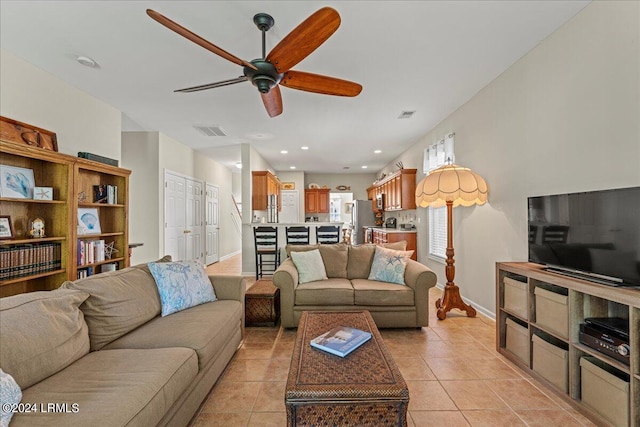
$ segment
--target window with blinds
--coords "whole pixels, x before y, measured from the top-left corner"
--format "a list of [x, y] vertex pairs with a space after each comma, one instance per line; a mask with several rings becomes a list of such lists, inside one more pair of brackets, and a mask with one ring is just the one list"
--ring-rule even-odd
[[[446, 259], [447, 236], [447, 216], [446, 207], [434, 208], [428, 207], [429, 219], [428, 223], [429, 229], [429, 256], [444, 260]], [[441, 140], [425, 149], [424, 156], [423, 171], [426, 175], [431, 171], [445, 164], [454, 163], [454, 134], [452, 133]]]

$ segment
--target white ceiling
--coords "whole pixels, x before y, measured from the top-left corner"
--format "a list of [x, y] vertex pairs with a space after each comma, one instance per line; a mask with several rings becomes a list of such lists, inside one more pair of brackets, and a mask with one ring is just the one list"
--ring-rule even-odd
[[[0, 46], [123, 112], [123, 130], [157, 130], [231, 167], [240, 159], [239, 143], [250, 143], [277, 170], [289, 170], [294, 165], [298, 171], [336, 173], [347, 172], [375, 172], [424, 136], [427, 132], [589, 3], [583, 1], [140, 1], [0, 1]], [[243, 69], [207, 51], [158, 24], [146, 15], [145, 10], [150, 7], [240, 58], [250, 60], [261, 57], [261, 34], [252, 21], [254, 14], [265, 11], [275, 17], [275, 25], [267, 34], [267, 52], [301, 21], [323, 6], [335, 7], [343, 21], [335, 34], [293, 69], [344, 78], [362, 84], [363, 92], [356, 98], [332, 97], [282, 88], [284, 114], [269, 119], [257, 90], [248, 82], [190, 94], [172, 93], [176, 89], [238, 77]], [[205, 137], [192, 127], [196, 125], [219, 125], [227, 132], [227, 137]], [[78, 55], [90, 56], [100, 65], [96, 70], [84, 67], [75, 62]], [[403, 110], [416, 110], [412, 119], [397, 119]]]

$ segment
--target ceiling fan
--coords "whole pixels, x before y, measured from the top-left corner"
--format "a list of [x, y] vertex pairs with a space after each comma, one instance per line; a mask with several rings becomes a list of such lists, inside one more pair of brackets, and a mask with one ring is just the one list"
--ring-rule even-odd
[[268, 114], [271, 118], [280, 115], [283, 110], [281, 93], [279, 87], [281, 85], [294, 89], [321, 94], [352, 97], [358, 95], [363, 88], [360, 84], [332, 77], [293, 70], [290, 69], [310, 54], [330, 37], [340, 25], [340, 17], [337, 11], [326, 6], [311, 15], [294, 29], [273, 48], [267, 56], [265, 49], [266, 32], [274, 25], [274, 19], [266, 13], [257, 13], [252, 20], [262, 33], [262, 57], [251, 61], [241, 59], [206, 40], [152, 9], [146, 11], [149, 16], [164, 26], [215, 54], [236, 64], [243, 66], [243, 75], [233, 79], [181, 89], [174, 91], [185, 93], [211, 89], [248, 81], [258, 88]]

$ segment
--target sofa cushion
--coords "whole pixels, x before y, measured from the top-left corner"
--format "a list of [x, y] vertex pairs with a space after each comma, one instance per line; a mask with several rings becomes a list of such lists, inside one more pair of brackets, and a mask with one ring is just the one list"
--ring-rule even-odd
[[314, 244], [312, 245], [286, 245], [285, 249], [287, 254], [287, 257], [291, 257], [291, 252], [305, 252], [310, 251], [316, 249], [318, 249], [320, 245]]
[[92, 351], [100, 350], [105, 345], [147, 322], [160, 314], [161, 310], [160, 297], [154, 280], [148, 269], [137, 266], [91, 276], [74, 282], [65, 282], [61, 288], [76, 289], [86, 291], [91, 295], [81, 307], [88, 325]]
[[295, 251], [291, 253], [291, 258], [298, 272], [299, 283], [304, 283], [327, 279], [327, 275], [322, 257], [318, 249], [307, 251], [301, 251], [299, 252]]
[[52, 291], [33, 292], [0, 299], [0, 367], [11, 375], [23, 390], [66, 367], [89, 352], [89, 339], [87, 326], [79, 306], [89, 297], [88, 293], [74, 290], [59, 289]]
[[363, 244], [365, 245], [353, 246], [349, 246], [348, 251], [347, 278], [350, 279], [367, 279], [369, 275], [371, 266], [375, 252], [375, 245], [369, 244]]
[[217, 301], [203, 304], [175, 313], [170, 316], [156, 318], [135, 330], [104, 347], [104, 349], [142, 349], [176, 347], [184, 347], [192, 349], [197, 352], [199, 369], [201, 369], [211, 360], [238, 329], [242, 318], [242, 303], [234, 300], [219, 300]]
[[338, 243], [336, 244], [323, 244], [319, 245], [319, 250], [323, 260], [327, 275], [330, 278], [347, 278], [348, 250], [348, 246], [343, 243]]
[[176, 312], [208, 302], [217, 300], [213, 287], [201, 262], [197, 260], [186, 260], [184, 261], [161, 263], [148, 263], [149, 269], [154, 279], [159, 291], [162, 308], [161, 316], [166, 316]]
[[106, 424], [116, 426], [155, 426], [195, 379], [198, 372], [196, 355], [193, 350], [185, 348], [166, 348], [143, 350], [104, 350], [90, 353], [65, 369], [24, 391], [24, 402], [43, 402], [66, 403], [68, 412], [48, 413], [18, 414], [13, 421], [12, 427], [27, 426], [59, 426], [72, 427], [97, 426]]
[[355, 305], [366, 306], [411, 306], [415, 305], [414, 292], [412, 288], [408, 286], [398, 286], [397, 284], [363, 279], [353, 279], [352, 284], [354, 288]]
[[14, 412], [12, 409], [19, 403], [21, 402], [22, 396], [22, 392], [19, 386], [13, 377], [0, 369], [0, 426], [8, 426]]
[[404, 276], [406, 265], [414, 251], [399, 251], [376, 246], [375, 254], [368, 279], [404, 285]]
[[330, 278], [326, 280], [311, 282], [298, 285], [295, 290], [295, 305], [325, 305], [329, 306], [336, 305], [354, 305], [354, 299], [353, 288], [349, 280], [341, 278]]

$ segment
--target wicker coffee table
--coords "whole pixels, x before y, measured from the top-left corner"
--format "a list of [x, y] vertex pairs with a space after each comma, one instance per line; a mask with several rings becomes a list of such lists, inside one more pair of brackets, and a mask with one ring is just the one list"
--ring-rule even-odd
[[[406, 416], [409, 399], [408, 388], [368, 311], [347, 312], [304, 312], [299, 323], [286, 389], [285, 399], [288, 426], [406, 426]], [[372, 338], [343, 359], [310, 346], [310, 340], [340, 324], [372, 332]]]

